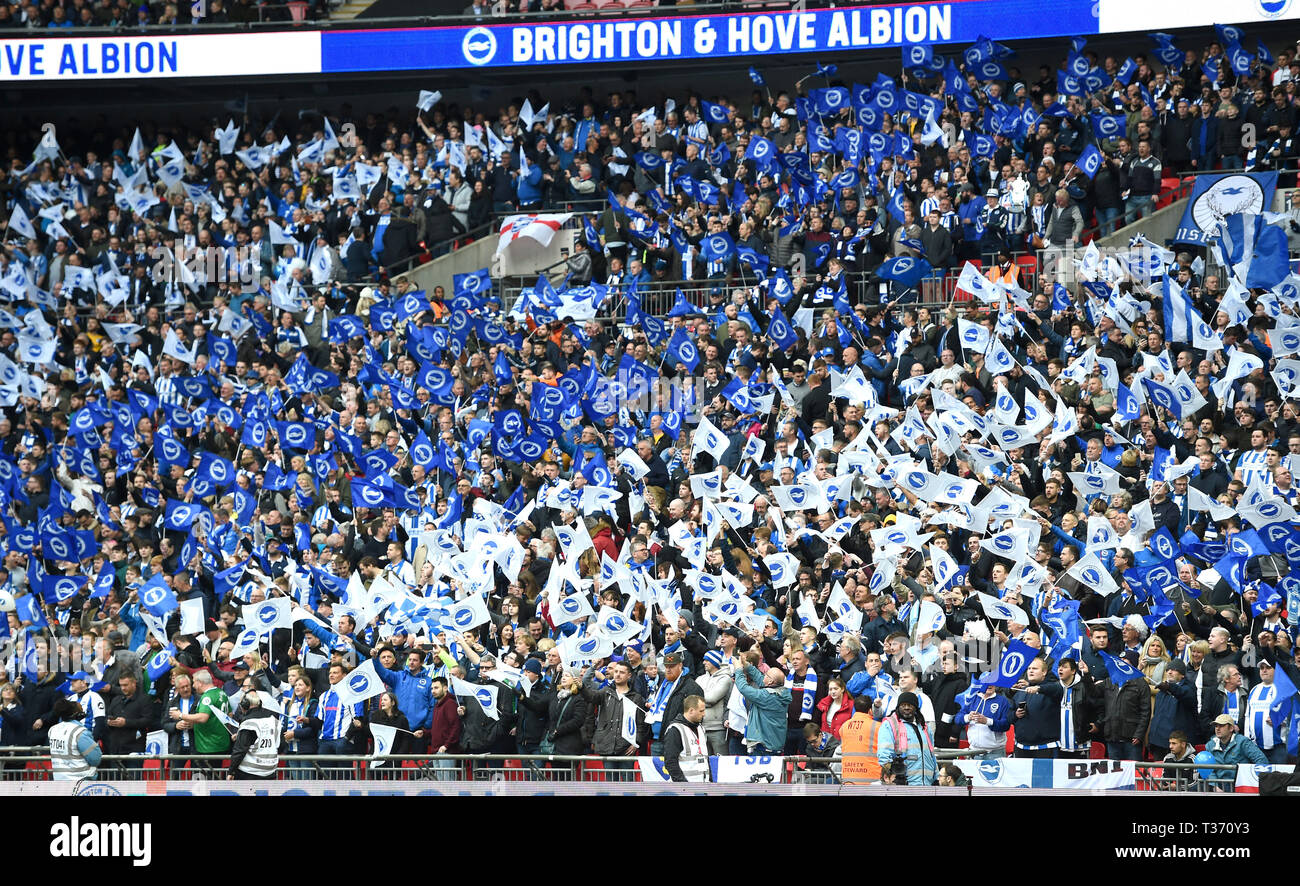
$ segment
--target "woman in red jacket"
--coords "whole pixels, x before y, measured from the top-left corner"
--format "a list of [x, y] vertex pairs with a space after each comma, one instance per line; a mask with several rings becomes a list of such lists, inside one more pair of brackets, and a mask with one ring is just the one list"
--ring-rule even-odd
[[838, 743], [840, 739], [840, 728], [854, 715], [854, 699], [847, 691], [845, 683], [839, 676], [829, 678], [828, 693], [816, 706], [821, 716], [821, 732], [829, 734]]

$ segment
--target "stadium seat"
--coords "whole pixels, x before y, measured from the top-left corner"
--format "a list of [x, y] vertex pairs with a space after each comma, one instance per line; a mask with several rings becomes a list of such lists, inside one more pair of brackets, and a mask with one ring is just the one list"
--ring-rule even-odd
[[1032, 255], [1022, 255], [1016, 257], [1016, 263], [1020, 266], [1022, 279], [1026, 273], [1032, 274], [1037, 272], [1038, 264], [1037, 258]]
[[166, 777], [166, 765], [165, 761], [157, 759], [146, 759], [143, 764], [143, 774], [144, 780], [152, 781], [157, 780], [164, 780]]
[[1181, 180], [1177, 178], [1162, 178], [1160, 186], [1160, 191], [1155, 202], [1155, 207], [1157, 210], [1169, 205], [1179, 199]]
[[296, 24], [305, 21], [308, 4], [302, 0], [294, 0], [287, 4], [292, 19]]

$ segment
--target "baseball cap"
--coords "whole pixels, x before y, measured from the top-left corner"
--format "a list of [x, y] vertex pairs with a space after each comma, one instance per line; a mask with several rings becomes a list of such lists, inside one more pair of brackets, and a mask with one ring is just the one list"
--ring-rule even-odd
[[1216, 725], [1236, 725], [1234, 720], [1229, 714], [1220, 714], [1214, 719], [1213, 724]]

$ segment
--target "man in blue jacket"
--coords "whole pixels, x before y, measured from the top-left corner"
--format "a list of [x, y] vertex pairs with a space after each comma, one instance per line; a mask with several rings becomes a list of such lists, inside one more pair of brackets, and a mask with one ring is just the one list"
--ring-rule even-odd
[[433, 706], [431, 677], [423, 667], [424, 656], [421, 650], [410, 650], [406, 657], [407, 669], [401, 672], [389, 670], [381, 664], [378, 658], [374, 659], [376, 672], [397, 696], [399, 710], [405, 715], [412, 729], [417, 746], [423, 743], [432, 724]]

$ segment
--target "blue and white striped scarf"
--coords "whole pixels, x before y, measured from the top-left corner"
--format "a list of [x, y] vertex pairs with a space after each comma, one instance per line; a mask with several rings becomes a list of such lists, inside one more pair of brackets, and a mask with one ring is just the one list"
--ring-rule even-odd
[[1222, 713], [1228, 715], [1233, 718], [1234, 723], [1240, 723], [1240, 709], [1241, 695], [1239, 691], [1234, 691], [1229, 693], [1225, 693], [1225, 698], [1224, 707]]
[[[810, 666], [802, 680], [802, 691], [800, 720], [812, 720], [815, 701], [818, 689], [818, 676]], [[793, 692], [795, 688], [793, 670], [786, 678], [785, 687]]]
[[671, 682], [661, 681], [648, 710], [647, 722], [651, 724], [654, 739], [659, 739], [663, 724], [663, 718], [666, 705], [681, 678], [680, 674], [678, 679]]
[[1060, 731], [1059, 746], [1062, 751], [1074, 751], [1078, 749], [1073, 711], [1074, 695], [1073, 688], [1083, 685], [1077, 678], [1075, 683], [1068, 686], [1063, 686], [1063, 693], [1059, 709], [1060, 715]]

